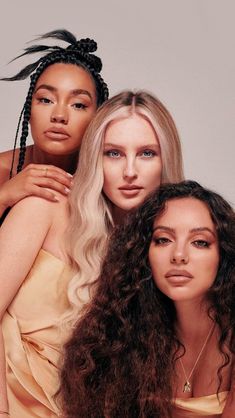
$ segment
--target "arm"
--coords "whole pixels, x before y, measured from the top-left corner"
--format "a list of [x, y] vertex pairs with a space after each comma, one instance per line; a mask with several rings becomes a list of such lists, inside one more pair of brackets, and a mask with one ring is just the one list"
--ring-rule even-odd
[[15, 203], [28, 196], [34, 195], [52, 201], [57, 201], [58, 199], [56, 195], [53, 191], [58, 191], [64, 195], [68, 194], [71, 184], [72, 177], [70, 174], [59, 168], [51, 165], [41, 164], [29, 164], [26, 168], [9, 180], [8, 175], [9, 175], [8, 170], [0, 170], [0, 218], [8, 207], [12, 207]]
[[5, 311], [17, 292], [20, 286], [27, 275], [46, 237], [52, 223], [54, 204], [42, 199], [35, 197], [29, 197], [19, 202], [11, 211], [0, 229], [0, 287], [1, 291], [0, 306], [0, 391], [1, 395], [0, 400], [0, 411], [8, 411], [6, 391], [4, 346], [2, 338], [1, 321]]

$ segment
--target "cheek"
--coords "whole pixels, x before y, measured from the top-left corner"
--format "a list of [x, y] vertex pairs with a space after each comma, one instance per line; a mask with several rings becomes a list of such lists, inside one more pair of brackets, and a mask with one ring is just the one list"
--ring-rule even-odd
[[148, 186], [152, 188], [158, 187], [160, 185], [161, 181], [161, 177], [162, 171], [161, 164], [156, 165], [154, 164], [155, 165], [150, 165], [147, 169], [143, 170], [143, 175], [145, 176], [145, 180]]
[[162, 252], [158, 250], [155, 248], [151, 248], [150, 246], [149, 257], [149, 261], [153, 276], [155, 283], [162, 279], [161, 278], [164, 274], [166, 262], [167, 257], [165, 253], [160, 253]]
[[104, 180], [104, 187], [106, 187], [113, 188], [111, 187], [115, 185], [116, 182], [120, 180], [120, 170], [117, 164], [114, 164], [114, 162], [106, 161], [105, 160], [103, 164]]

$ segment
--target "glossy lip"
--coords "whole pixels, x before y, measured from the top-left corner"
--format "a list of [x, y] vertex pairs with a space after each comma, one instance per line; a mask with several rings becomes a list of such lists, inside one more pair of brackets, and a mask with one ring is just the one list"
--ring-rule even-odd
[[167, 278], [174, 276], [178, 276], [182, 277], [183, 276], [187, 278], [193, 278], [193, 277], [187, 270], [173, 269], [169, 271], [168, 271], [165, 276]]
[[125, 185], [120, 187], [119, 186], [119, 190], [138, 190], [143, 189], [143, 187], [136, 185]]
[[193, 277], [188, 271], [184, 270], [173, 269], [173, 270], [168, 271], [165, 276], [170, 283], [175, 284], [183, 284], [189, 282]]
[[60, 140], [68, 139], [70, 136], [66, 130], [62, 128], [58, 127], [52, 127], [48, 129], [44, 132], [45, 135], [51, 139]]

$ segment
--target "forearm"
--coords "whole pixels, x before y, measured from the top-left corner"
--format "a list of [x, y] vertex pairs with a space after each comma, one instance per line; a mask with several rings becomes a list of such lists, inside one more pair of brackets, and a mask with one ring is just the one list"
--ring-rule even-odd
[[[0, 395], [1, 393], [0, 400], [0, 417], [7, 417], [8, 407], [7, 393], [6, 380], [6, 366], [5, 357], [4, 344], [1, 325], [0, 328]], [[7, 412], [4, 415], [3, 412]]]
[[7, 202], [2, 199], [1, 196], [1, 188], [0, 191], [0, 219], [1, 217], [4, 213], [8, 206]]
[[3, 187], [0, 187], [0, 219], [1, 217], [4, 213], [6, 209], [10, 206], [9, 203], [9, 199], [7, 197], [5, 190], [3, 190]]

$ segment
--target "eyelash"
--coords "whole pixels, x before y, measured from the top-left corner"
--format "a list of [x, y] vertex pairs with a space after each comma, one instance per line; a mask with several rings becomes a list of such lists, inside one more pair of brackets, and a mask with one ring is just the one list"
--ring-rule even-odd
[[47, 104], [52, 103], [52, 100], [49, 99], [45, 97], [42, 97], [37, 99], [39, 103]]
[[[85, 110], [88, 106], [82, 103], [78, 102], [79, 103], [75, 103], [71, 105], [75, 110]], [[37, 99], [39, 103], [45, 104], [49, 104], [54, 102], [46, 97], [42, 97]]]
[[119, 158], [121, 154], [120, 153], [118, 150], [106, 150], [108, 151], [104, 151], [104, 155], [105, 155], [112, 158]]
[[[209, 241], [204, 240], [200, 239], [201, 240], [196, 240], [191, 243], [196, 247], [200, 249], [203, 248], [209, 248], [211, 244]], [[160, 237], [156, 238], [153, 238], [153, 243], [154, 241], [155, 245], [165, 245], [171, 242], [172, 241], [168, 238], [164, 237]]]
[[193, 243], [196, 247], [201, 248], [209, 248], [211, 244], [211, 243], [205, 240], [199, 239], [201, 240], [197, 240], [193, 241]]
[[82, 103], [75, 103], [71, 106], [73, 107], [77, 110], [81, 110], [79, 109], [85, 110], [88, 106]]
[[[142, 153], [143, 156], [148, 158], [149, 158], [153, 157], [157, 155], [156, 151], [151, 150], [149, 149], [145, 149], [147, 150], [143, 150]], [[148, 152], [148, 156], [146, 155], [144, 156], [144, 152], [145, 153], [147, 154]]]
[[154, 240], [155, 245], [162, 245], [167, 244], [172, 241], [169, 241], [171, 240], [165, 237], [160, 237], [156, 238], [153, 238], [153, 242]]
[[[104, 155], [108, 156], [112, 158], [118, 158], [122, 155], [120, 151], [119, 150], [111, 149], [112, 150], [108, 150], [104, 151]], [[144, 157], [145, 158], [151, 158], [157, 155], [156, 151], [146, 149], [146, 150], [141, 151], [140, 155]], [[149, 154], [148, 156], [144, 155], [144, 153], [148, 153]]]

